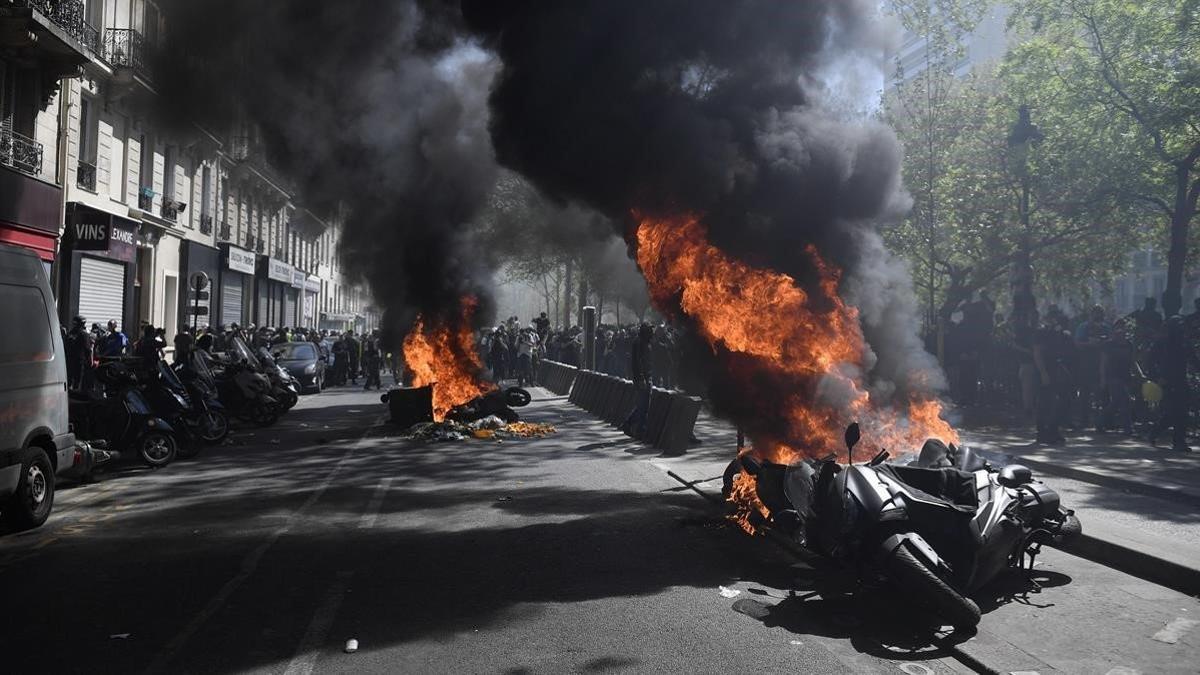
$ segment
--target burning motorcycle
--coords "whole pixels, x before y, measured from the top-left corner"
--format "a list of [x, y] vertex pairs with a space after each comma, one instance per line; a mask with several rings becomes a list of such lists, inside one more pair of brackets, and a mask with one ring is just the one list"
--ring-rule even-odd
[[[1009, 568], [1030, 571], [1043, 544], [1064, 542], [1081, 533], [1081, 524], [1072, 511], [1062, 508], [1058, 494], [1033, 478], [1031, 470], [1019, 464], [993, 468], [970, 450], [930, 439], [915, 462], [905, 465], [886, 463], [889, 454], [885, 449], [867, 463], [840, 465], [832, 458], [801, 461], [788, 465], [763, 462], [745, 453], [726, 470], [725, 492], [727, 499], [747, 476], [752, 477], [754, 493], [766, 511], [765, 516], [775, 528], [815, 553], [888, 579], [914, 600], [929, 606], [956, 628], [971, 628], [980, 621], [980, 609], [969, 596]], [[848, 427], [845, 438], [850, 457], [859, 438], [858, 425]]]

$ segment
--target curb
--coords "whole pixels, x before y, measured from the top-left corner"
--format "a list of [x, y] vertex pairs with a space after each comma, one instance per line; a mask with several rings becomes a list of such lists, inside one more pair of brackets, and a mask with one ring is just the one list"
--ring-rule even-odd
[[1068, 553], [1191, 596], [1200, 596], [1200, 570], [1154, 556], [1120, 544], [1096, 538], [1085, 533], [1065, 544], [1053, 547]]
[[1053, 464], [1012, 455], [1002, 455], [1010, 463], [1021, 463], [1037, 472], [1087, 483], [1111, 489], [1126, 491], [1160, 499], [1178, 504], [1184, 504], [1200, 510], [1200, 496], [1187, 491], [1161, 487], [1060, 465]]

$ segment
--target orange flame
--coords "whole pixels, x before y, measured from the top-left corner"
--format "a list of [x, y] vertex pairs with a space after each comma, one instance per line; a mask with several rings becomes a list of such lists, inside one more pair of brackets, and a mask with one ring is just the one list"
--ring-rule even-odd
[[729, 256], [708, 242], [705, 228], [694, 215], [665, 218], [642, 218], [636, 232], [638, 262], [656, 306], [665, 311], [677, 306], [693, 323], [721, 360], [743, 403], [732, 415], [750, 432], [756, 455], [773, 462], [789, 463], [804, 456], [819, 457], [834, 452], [845, 455], [840, 433], [851, 420], [862, 425], [864, 454], [887, 447], [893, 454], [916, 451], [928, 437], [957, 443], [957, 433], [940, 417], [941, 403], [929, 397], [901, 402], [901, 408], [874, 404], [863, 380], [866, 347], [856, 308], [844, 304], [837, 291], [841, 271], [823, 260], [814, 246], [803, 251], [818, 277], [815, 288], [805, 291], [787, 274], [752, 267]]
[[733, 477], [731, 492], [727, 500], [734, 505], [736, 511], [728, 517], [748, 534], [754, 534], [756, 530], [751, 519], [753, 513], [758, 513], [764, 518], [769, 518], [769, 511], [759, 498], [757, 494], [757, 479], [743, 469]]
[[471, 319], [478, 304], [476, 298], [468, 297], [463, 300], [463, 313], [459, 321], [448, 322], [438, 321], [427, 323], [422, 315], [418, 317], [403, 343], [403, 352], [406, 366], [412, 374], [412, 385], [418, 387], [433, 385], [433, 411], [435, 420], [441, 422], [450, 410], [494, 389], [495, 385], [481, 380], [479, 376], [482, 366], [471, 327]]

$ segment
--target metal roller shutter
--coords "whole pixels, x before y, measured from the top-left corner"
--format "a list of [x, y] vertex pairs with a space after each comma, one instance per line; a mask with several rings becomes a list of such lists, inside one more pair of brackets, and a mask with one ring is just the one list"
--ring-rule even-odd
[[243, 324], [243, 305], [244, 299], [242, 278], [240, 275], [226, 280], [222, 287], [221, 324], [228, 326], [233, 323]]
[[128, 327], [124, 326], [125, 266], [121, 264], [89, 257], [81, 257], [80, 264], [79, 304], [78, 313], [85, 318], [88, 326], [95, 322], [104, 325], [110, 320], [116, 320], [123, 330], [127, 331]]
[[282, 318], [279, 322], [280, 327], [295, 327], [297, 324], [295, 319], [296, 315], [296, 291], [291, 289], [286, 290], [284, 314]]

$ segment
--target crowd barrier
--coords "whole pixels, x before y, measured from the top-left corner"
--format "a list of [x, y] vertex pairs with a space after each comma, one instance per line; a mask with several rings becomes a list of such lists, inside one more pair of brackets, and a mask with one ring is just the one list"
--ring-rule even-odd
[[[543, 359], [538, 369], [538, 384], [557, 394], [568, 394], [568, 401], [614, 426], [621, 426], [636, 404], [638, 392], [632, 381]], [[644, 432], [639, 439], [669, 454], [679, 454], [685, 451], [691, 441], [692, 433], [701, 405], [701, 398], [655, 387], [651, 389], [649, 406]]]
[[553, 361], [543, 359], [538, 362], [537, 383], [541, 386], [558, 395], [564, 395], [571, 391], [577, 370], [575, 367]]

